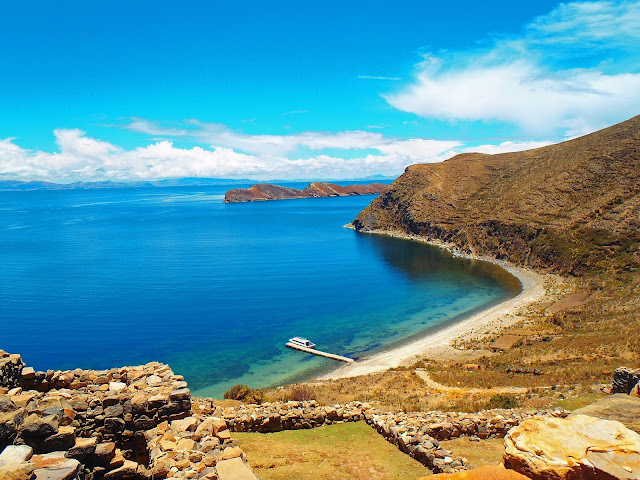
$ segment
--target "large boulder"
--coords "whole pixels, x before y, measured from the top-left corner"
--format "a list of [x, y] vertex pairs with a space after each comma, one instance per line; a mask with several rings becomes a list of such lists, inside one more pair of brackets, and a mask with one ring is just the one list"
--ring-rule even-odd
[[417, 480], [530, 480], [529, 478], [513, 470], [508, 470], [502, 465], [486, 465], [471, 470], [452, 473], [443, 473], [426, 477], [422, 477]]
[[529, 418], [510, 430], [505, 438], [505, 449], [503, 460], [505, 466], [536, 480], [587, 480], [640, 479], [640, 435], [628, 429], [620, 422], [600, 419], [585, 415], [576, 415], [565, 418], [545, 417]]
[[216, 468], [219, 480], [257, 480], [251, 469], [247, 465], [239, 456], [235, 458], [222, 460], [217, 463]]
[[608, 420], [615, 420], [621, 422], [628, 428], [640, 434], [640, 398], [620, 393], [607, 396], [598, 400], [594, 403], [574, 411], [571, 415], [582, 414]]

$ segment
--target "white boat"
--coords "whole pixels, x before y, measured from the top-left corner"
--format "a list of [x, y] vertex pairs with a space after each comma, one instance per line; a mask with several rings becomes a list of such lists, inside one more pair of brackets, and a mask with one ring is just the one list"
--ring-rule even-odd
[[289, 341], [292, 344], [308, 348], [314, 348], [317, 346], [309, 340], [305, 338], [299, 337], [295, 336], [297, 337], [290, 338]]

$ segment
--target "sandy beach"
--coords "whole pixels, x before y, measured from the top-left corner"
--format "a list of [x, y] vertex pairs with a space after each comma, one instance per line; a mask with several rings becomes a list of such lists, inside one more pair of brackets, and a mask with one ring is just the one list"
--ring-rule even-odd
[[[464, 336], [470, 337], [480, 332], [484, 333], [488, 329], [506, 326], [519, 320], [517, 313], [521, 308], [540, 300], [545, 296], [544, 282], [548, 278], [558, 278], [552, 275], [545, 275], [498, 260], [453, 252], [453, 254], [497, 264], [519, 279], [522, 285], [522, 291], [515, 297], [471, 316], [435, 332], [397, 348], [364, 358], [352, 364], [346, 365], [322, 377], [322, 379], [333, 379], [371, 374], [414, 362], [419, 355], [437, 359], [450, 359], [462, 357], [465, 352], [450, 346], [454, 339]], [[451, 250], [448, 245], [429, 241], [423, 238], [394, 232], [371, 232], [373, 233], [420, 241]]]

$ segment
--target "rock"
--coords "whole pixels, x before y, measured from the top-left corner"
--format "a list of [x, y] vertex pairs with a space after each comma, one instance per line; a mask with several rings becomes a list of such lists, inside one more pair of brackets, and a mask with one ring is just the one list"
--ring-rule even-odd
[[30, 480], [33, 476], [34, 468], [34, 464], [30, 462], [14, 465], [0, 466], [0, 479], [5, 480]]
[[105, 433], [113, 434], [123, 432], [125, 427], [125, 421], [120, 418], [106, 418], [104, 421], [104, 427]]
[[236, 457], [236, 458], [219, 461], [216, 465], [219, 480], [256, 480], [255, 476], [248, 466], [244, 463], [240, 457]]
[[211, 433], [215, 435], [219, 433], [220, 431], [227, 430], [227, 425], [225, 420], [221, 418], [211, 417]]
[[122, 405], [118, 404], [107, 407], [104, 411], [104, 414], [106, 418], [115, 417], [122, 417], [124, 413], [124, 411]]
[[4, 442], [11, 443], [17, 434], [19, 429], [23, 422], [24, 418], [24, 409], [21, 409], [0, 414], [0, 442]]
[[191, 439], [183, 438], [184, 439], [180, 439], [177, 443], [177, 449], [180, 450], [195, 450], [196, 448], [196, 443], [195, 441]]
[[35, 378], [36, 374], [36, 373], [33, 367], [24, 367], [21, 373], [23, 380], [31, 380]]
[[33, 393], [25, 393], [25, 394], [13, 396], [10, 400], [18, 407], [26, 407], [29, 402], [34, 399], [36, 395]]
[[107, 442], [105, 443], [101, 443], [96, 446], [93, 457], [95, 461], [95, 463], [101, 466], [105, 466], [109, 465], [112, 460], [115, 456], [116, 451], [116, 447], [115, 443], [111, 442]]
[[195, 431], [198, 425], [198, 421], [195, 417], [191, 416], [185, 418], [181, 420], [175, 420], [171, 422], [171, 429], [177, 432], [187, 432], [187, 431], [191, 432]]
[[612, 385], [611, 393], [618, 393], [629, 394], [632, 390], [640, 381], [640, 369], [633, 369], [626, 367], [618, 367], [614, 373], [614, 379]]
[[608, 420], [615, 420], [621, 422], [628, 428], [635, 431], [636, 433], [640, 433], [640, 398], [636, 398], [622, 393], [608, 396], [600, 399], [594, 403], [574, 411], [571, 415], [582, 414]]
[[36, 480], [71, 480], [76, 478], [80, 468], [80, 462], [74, 459], [68, 459], [64, 456], [64, 452], [55, 452], [43, 455], [36, 455], [31, 458], [36, 467], [34, 471]]
[[111, 382], [110, 381], [108, 390], [111, 392], [119, 392], [125, 389], [126, 389], [126, 384], [122, 382]]
[[125, 460], [124, 464], [120, 467], [116, 469], [106, 473], [103, 478], [106, 480], [119, 480], [134, 477], [136, 474], [138, 469], [138, 465], [136, 462]]
[[3, 395], [1, 396], [0, 397], [0, 413], [9, 412], [17, 409], [17, 406], [13, 403], [9, 397]]
[[234, 446], [230, 447], [228, 447], [224, 449], [221, 456], [221, 460], [232, 459], [237, 457], [241, 457], [243, 454], [242, 450], [238, 447]]
[[42, 452], [47, 453], [57, 451], [67, 450], [76, 443], [75, 428], [70, 426], [63, 426], [59, 428], [58, 433], [48, 437], [42, 442]]
[[510, 430], [505, 438], [505, 449], [503, 460], [505, 466], [531, 478], [543, 480], [606, 479], [640, 479], [640, 435], [626, 428], [622, 423], [578, 414], [564, 419], [552, 417], [535, 417], [525, 420], [518, 426]]
[[33, 453], [32, 447], [25, 445], [8, 445], [0, 454], [0, 467], [6, 467], [19, 464], [28, 461], [32, 457]]
[[147, 472], [153, 478], [164, 478], [169, 472], [171, 468], [171, 460], [165, 457], [158, 460], [153, 463], [153, 466], [148, 469]]
[[170, 392], [170, 399], [174, 401], [184, 400], [192, 398], [191, 397], [190, 390], [187, 388], [181, 388], [183, 389], [174, 390]]
[[152, 376], [147, 377], [146, 381], [147, 385], [152, 386], [150, 387], [159, 386], [163, 383], [161, 378], [159, 376], [155, 375], [150, 375]]
[[48, 437], [57, 433], [58, 433], [58, 421], [55, 416], [51, 415], [44, 417], [40, 417], [36, 414], [31, 414], [25, 419], [21, 429], [21, 435], [28, 437]]
[[77, 438], [74, 446], [70, 448], [66, 456], [70, 458], [75, 458], [81, 460], [86, 457], [94, 453], [98, 442], [96, 437], [91, 437], [89, 438]]
[[505, 469], [503, 465], [488, 465], [466, 471], [462, 471], [454, 473], [443, 473], [427, 477], [422, 477], [417, 480], [530, 480], [529, 478], [513, 470]]

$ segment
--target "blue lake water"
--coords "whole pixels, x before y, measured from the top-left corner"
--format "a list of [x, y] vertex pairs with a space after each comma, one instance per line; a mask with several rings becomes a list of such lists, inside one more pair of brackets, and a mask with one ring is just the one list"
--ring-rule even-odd
[[342, 227], [374, 198], [370, 196], [233, 204], [221, 203], [227, 186], [14, 192], [0, 192], [0, 348], [21, 355], [35, 369], [103, 368], [144, 363], [155, 360], [169, 363], [175, 372], [183, 374], [196, 394], [218, 396], [237, 382], [260, 388], [314, 376], [338, 366], [336, 362], [289, 350], [283, 344], [294, 334], [312, 339], [323, 350], [357, 358], [399, 344], [471, 312], [511, 298], [521, 290], [518, 280], [494, 265], [455, 257], [444, 251], [418, 242], [361, 234]]

